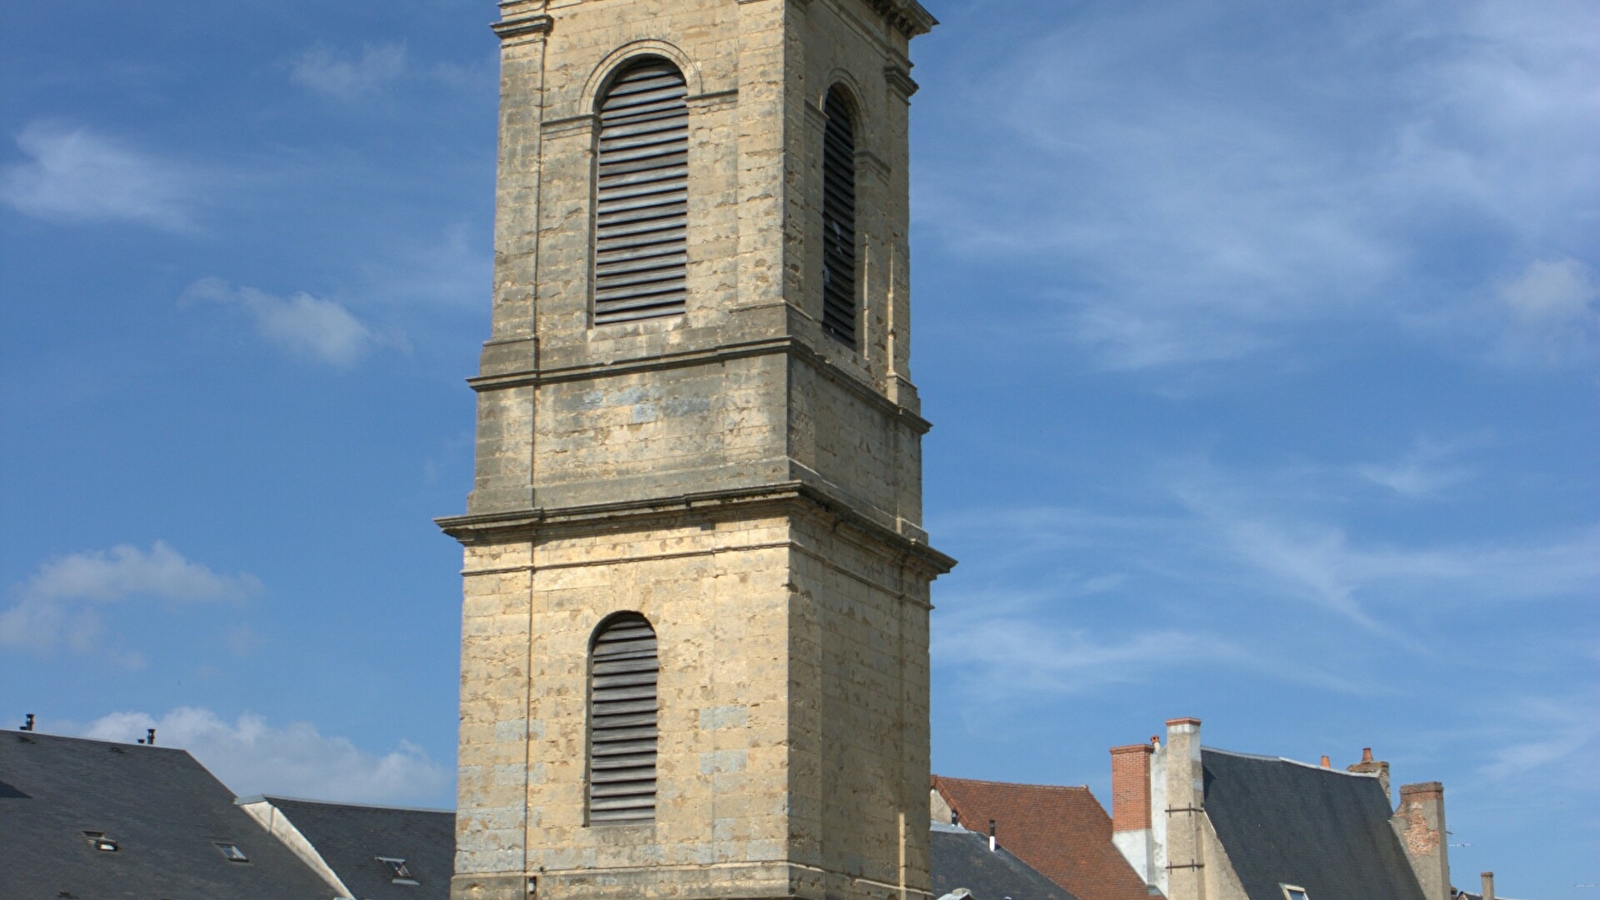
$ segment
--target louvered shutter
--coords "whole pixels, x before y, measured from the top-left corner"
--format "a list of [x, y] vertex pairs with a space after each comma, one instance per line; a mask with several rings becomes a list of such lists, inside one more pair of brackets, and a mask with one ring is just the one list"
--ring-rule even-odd
[[649, 623], [643, 617], [628, 615], [613, 619], [596, 638], [591, 657], [589, 819], [592, 824], [652, 822], [655, 815], [657, 736], [657, 682], [659, 669], [656, 637]]
[[825, 105], [826, 119], [823, 160], [823, 328], [828, 334], [853, 347], [856, 343], [855, 151], [852, 125], [847, 104], [836, 92], [830, 92]]
[[677, 314], [685, 310], [688, 117], [685, 79], [675, 67], [663, 60], [651, 60], [631, 66], [615, 80], [602, 102], [597, 177], [597, 208], [594, 263], [594, 317], [597, 324]]

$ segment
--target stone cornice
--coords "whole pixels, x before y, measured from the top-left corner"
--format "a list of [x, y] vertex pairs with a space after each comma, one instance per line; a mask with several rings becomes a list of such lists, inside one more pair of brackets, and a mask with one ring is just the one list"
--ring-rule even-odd
[[868, 0], [869, 4], [909, 39], [929, 32], [939, 22], [916, 0]]
[[885, 66], [884, 73], [887, 84], [900, 95], [902, 99], [909, 100], [919, 89], [919, 85], [912, 78], [907, 70], [898, 65]]
[[550, 32], [553, 25], [553, 18], [545, 14], [522, 14], [507, 17], [498, 22], [491, 23], [490, 27], [504, 44], [515, 44], [546, 35]]
[[817, 486], [799, 480], [746, 488], [685, 494], [622, 502], [558, 508], [543, 508], [438, 518], [434, 521], [443, 531], [464, 544], [505, 542], [531, 539], [536, 535], [590, 532], [597, 528], [623, 526], [642, 527], [695, 515], [708, 518], [821, 513], [865, 537], [868, 542], [902, 557], [904, 563], [922, 569], [930, 578], [950, 571], [957, 562], [917, 537], [907, 536], [874, 520]]

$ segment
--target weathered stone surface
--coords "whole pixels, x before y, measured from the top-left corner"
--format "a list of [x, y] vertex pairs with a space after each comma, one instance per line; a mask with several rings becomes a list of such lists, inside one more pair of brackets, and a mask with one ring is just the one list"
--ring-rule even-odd
[[[921, 526], [921, 417], [909, 374], [907, 36], [927, 24], [915, 3], [832, 0], [502, 0], [501, 119], [492, 333], [473, 384], [479, 395], [476, 476], [466, 515], [441, 521], [465, 545], [457, 898], [736, 898], [908, 898], [927, 894], [928, 654], [929, 582], [953, 563], [927, 546]], [[689, 93], [688, 310], [681, 316], [594, 326], [590, 298], [596, 106], [610, 72], [641, 54], [666, 58], [683, 70]], [[585, 823], [588, 647], [597, 624], [622, 609], [642, 613], [656, 629], [660, 664], [657, 811], [653, 825], [591, 826]], [[820, 328], [822, 101], [838, 85], [857, 107], [858, 348], [825, 337]]]

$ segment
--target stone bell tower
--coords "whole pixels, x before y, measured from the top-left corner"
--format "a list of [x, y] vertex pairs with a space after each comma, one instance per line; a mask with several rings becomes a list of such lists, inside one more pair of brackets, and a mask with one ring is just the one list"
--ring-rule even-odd
[[813, 898], [817, 900], [914, 900], [928, 896], [929, 583], [955, 563], [929, 546], [921, 522], [921, 436], [928, 430], [909, 373], [908, 155], [909, 41], [936, 23], [915, 0], [502, 0], [500, 133], [492, 332], [472, 385], [478, 396], [476, 477], [466, 514], [439, 521], [465, 547], [456, 898], [578, 900]]

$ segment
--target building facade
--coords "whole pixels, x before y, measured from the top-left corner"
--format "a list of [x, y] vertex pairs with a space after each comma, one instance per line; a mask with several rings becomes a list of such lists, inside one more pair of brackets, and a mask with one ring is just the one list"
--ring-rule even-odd
[[1166, 744], [1158, 736], [1148, 743], [1112, 748], [1113, 838], [1117, 847], [1149, 886], [1171, 900], [1323, 900], [1356, 896], [1372, 900], [1451, 900], [1442, 786], [1436, 782], [1402, 785], [1398, 808], [1391, 807], [1388, 765], [1364, 752], [1362, 761], [1337, 771], [1325, 756], [1320, 765], [1201, 747], [1199, 718], [1178, 718], [1166, 722]]
[[927, 429], [909, 373], [908, 145], [909, 41], [935, 23], [914, 0], [502, 0], [501, 109], [492, 331], [472, 386], [478, 394], [477, 471], [466, 514], [439, 521], [465, 547], [456, 898], [910, 898], [928, 895], [928, 619], [930, 582], [954, 562], [930, 548], [921, 525], [920, 439]]

